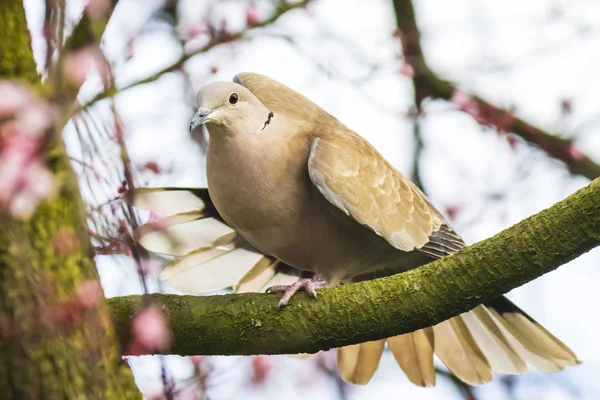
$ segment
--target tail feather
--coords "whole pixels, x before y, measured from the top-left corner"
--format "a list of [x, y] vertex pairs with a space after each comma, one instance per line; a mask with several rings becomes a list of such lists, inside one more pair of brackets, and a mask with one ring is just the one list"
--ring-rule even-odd
[[461, 315], [470, 332], [490, 364], [492, 371], [497, 373], [517, 375], [522, 374], [527, 372], [527, 365], [511, 345], [507, 338], [489, 314], [484, 306], [479, 306], [471, 311]]
[[136, 238], [141, 245], [149, 251], [155, 253], [179, 256], [183, 256], [200, 248], [213, 245], [215, 238], [224, 238], [222, 237], [234, 238], [238, 236], [237, 234], [233, 236], [234, 230], [220, 221], [214, 218], [197, 219], [190, 221], [181, 220], [181, 215], [174, 215], [160, 221], [143, 225], [136, 231]]
[[260, 292], [276, 274], [279, 261], [266, 256], [256, 264], [243, 276], [240, 279], [234, 287], [234, 293]]
[[161, 217], [166, 217], [177, 214], [198, 213], [202, 218], [209, 217], [216, 217], [220, 218], [206, 188], [188, 188], [166, 187], [164, 188], [136, 188], [130, 191], [124, 193], [119, 197], [126, 201], [136, 208], [153, 212], [157, 214]]
[[377, 340], [343, 347], [337, 349], [337, 360], [338, 370], [343, 380], [347, 382], [359, 385], [365, 385], [370, 381], [378, 367], [385, 345], [385, 340]]
[[519, 354], [529, 363], [539, 370], [546, 372], [554, 372], [562, 370], [566, 366], [576, 365], [580, 363], [575, 354], [565, 345], [533, 319], [505, 297], [501, 297], [486, 304], [487, 308], [492, 316], [498, 323]]
[[239, 280], [257, 265], [265, 263], [265, 256], [250, 249], [236, 247], [227, 249], [215, 247], [199, 249], [172, 263], [161, 273], [160, 278], [176, 289], [187, 293], [200, 294], [237, 285]]
[[435, 372], [433, 356], [434, 352], [433, 348], [434, 342], [433, 329], [430, 327], [410, 333], [396, 336], [387, 339], [388, 346], [396, 361], [407, 376], [411, 382], [419, 386], [427, 387], [435, 385]]
[[434, 345], [435, 353], [451, 372], [464, 382], [473, 385], [477, 385], [490, 382], [492, 378], [492, 371], [489, 363], [474, 339], [461, 316], [456, 316], [433, 327], [434, 335]]

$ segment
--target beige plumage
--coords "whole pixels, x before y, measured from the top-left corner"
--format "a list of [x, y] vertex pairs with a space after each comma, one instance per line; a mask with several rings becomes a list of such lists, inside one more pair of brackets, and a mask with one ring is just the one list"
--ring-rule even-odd
[[[264, 291], [267, 287], [293, 284], [303, 272], [315, 274], [330, 286], [402, 272], [457, 251], [465, 244], [416, 186], [396, 170], [365, 140], [304, 96], [269, 78], [256, 74], [243, 73], [236, 76], [233, 82], [218, 82], [205, 86], [198, 94], [199, 109], [189, 127], [205, 124], [210, 134], [207, 156], [208, 190], [188, 191], [184, 189], [142, 190], [135, 196], [137, 206], [162, 214], [161, 229], [141, 227], [138, 240], [150, 251], [180, 256], [163, 273], [162, 278], [180, 290], [195, 294], [232, 285], [235, 291]], [[460, 379], [470, 384], [490, 382], [493, 372], [516, 374], [527, 372], [525, 361], [544, 371], [556, 371], [579, 362], [573, 352], [509, 301], [503, 297], [433, 327], [387, 339], [392, 354], [411, 382], [421, 386], [435, 385], [433, 353]], [[385, 340], [338, 348], [338, 368], [343, 379], [356, 384], [367, 384], [375, 372], [384, 348]], [[313, 281], [303, 279], [303, 286], [310, 291]]]

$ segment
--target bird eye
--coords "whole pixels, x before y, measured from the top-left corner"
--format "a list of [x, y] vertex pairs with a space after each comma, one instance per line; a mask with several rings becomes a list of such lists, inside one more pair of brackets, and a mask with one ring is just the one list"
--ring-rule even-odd
[[229, 98], [229, 103], [233, 105], [239, 102], [239, 98], [238, 94], [234, 92], [233, 94], [232, 92]]

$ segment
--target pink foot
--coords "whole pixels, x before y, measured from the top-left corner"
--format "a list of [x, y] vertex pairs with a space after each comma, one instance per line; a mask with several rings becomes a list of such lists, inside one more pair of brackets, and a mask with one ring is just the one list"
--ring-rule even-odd
[[327, 288], [327, 282], [323, 280], [312, 277], [313, 278], [301, 278], [292, 284], [290, 285], [278, 285], [267, 288], [265, 293], [284, 293], [278, 303], [278, 308], [281, 308], [287, 305], [292, 296], [299, 290], [305, 290], [310, 297], [316, 298], [317, 296], [315, 289], [320, 288]]

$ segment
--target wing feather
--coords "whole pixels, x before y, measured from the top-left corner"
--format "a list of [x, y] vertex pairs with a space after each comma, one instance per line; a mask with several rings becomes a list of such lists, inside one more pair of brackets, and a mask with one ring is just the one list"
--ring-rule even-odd
[[368, 227], [384, 238], [393, 246], [401, 250], [408, 251], [421, 248], [428, 243], [433, 232], [438, 231], [444, 223], [444, 219], [427, 201], [423, 194], [405, 177], [393, 168], [368, 142], [356, 135], [342, 132], [336, 132], [314, 140], [309, 160], [309, 175], [312, 182], [326, 199], [360, 223]]

